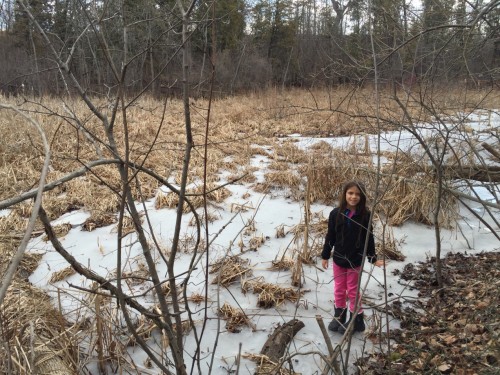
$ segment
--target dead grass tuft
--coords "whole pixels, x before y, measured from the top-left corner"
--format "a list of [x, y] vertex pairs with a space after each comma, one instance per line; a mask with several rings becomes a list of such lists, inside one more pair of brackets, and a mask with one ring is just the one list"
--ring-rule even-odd
[[38, 267], [41, 260], [43, 256], [43, 254], [39, 253], [33, 253], [29, 252], [24, 254], [19, 267], [19, 270], [23, 270], [23, 272], [27, 275], [31, 275]]
[[265, 179], [265, 185], [266, 185], [272, 188], [289, 188], [293, 190], [297, 190], [301, 183], [301, 178], [296, 174], [289, 170], [288, 171], [282, 170], [284, 171], [273, 171], [266, 173], [264, 177]]
[[255, 251], [261, 246], [264, 244], [266, 239], [265, 238], [263, 234], [259, 235], [261, 236], [255, 236], [250, 239], [248, 243], [249, 249], [250, 250]]
[[384, 257], [389, 260], [404, 261], [406, 257], [401, 251], [401, 242], [404, 240], [398, 241], [394, 238], [393, 230], [385, 225], [382, 226], [379, 221], [375, 227], [375, 235], [377, 239], [376, 244], [376, 252], [378, 259], [382, 259]]
[[227, 286], [231, 284], [240, 280], [243, 276], [251, 274], [251, 269], [247, 267], [248, 261], [242, 259], [238, 257], [231, 257], [225, 258], [213, 264], [209, 273], [212, 274], [217, 274], [215, 278], [212, 280], [212, 284], [219, 284], [223, 286]]
[[[394, 226], [398, 226], [411, 219], [427, 225], [433, 225], [434, 221], [434, 212], [436, 208], [436, 186], [431, 176], [419, 173], [421, 174], [414, 174], [410, 177], [399, 177], [391, 179], [387, 178], [382, 180], [382, 185], [385, 186], [385, 192], [382, 197], [379, 207], [379, 211], [386, 217], [389, 224]], [[455, 197], [449, 192], [443, 191], [440, 201], [440, 210], [438, 218], [439, 224], [445, 228], [451, 228], [458, 215], [458, 203]]]
[[70, 266], [67, 267], [61, 270], [54, 272], [51, 277], [49, 281], [51, 283], [55, 283], [63, 280], [70, 276], [74, 275], [77, 272]]
[[248, 166], [244, 166], [241, 170], [234, 171], [236, 172], [228, 176], [228, 181], [233, 181], [238, 180], [234, 183], [236, 184], [251, 183], [255, 182], [256, 178], [257, 177], [253, 174], [259, 169], [256, 167]]
[[[204, 222], [212, 223], [220, 219], [221, 219], [221, 215], [218, 212], [214, 211], [208, 211], [206, 215], [204, 211], [199, 215], [199, 219], [201, 223], [202, 224], [206, 223]], [[191, 226], [195, 226], [196, 224], [196, 217], [193, 215], [189, 222], [190, 227]]]
[[[123, 218], [122, 225], [122, 236], [125, 236], [136, 231], [135, 225], [133, 220], [132, 217], [128, 216], [124, 216]], [[116, 233], [118, 229], [119, 222], [112, 231]], [[141, 225], [143, 221], [143, 216], [140, 219]]]
[[356, 157], [342, 150], [335, 150], [320, 158], [316, 158], [313, 165], [305, 165], [299, 168], [300, 174], [306, 176], [311, 180], [310, 197], [310, 202], [315, 202], [320, 201], [326, 204], [331, 204], [337, 201], [337, 199], [346, 180], [355, 179], [365, 181], [369, 178], [370, 174], [366, 171], [367, 167], [362, 164]]
[[245, 293], [250, 291], [258, 295], [258, 299], [257, 306], [263, 308], [270, 308], [282, 305], [285, 301], [296, 302], [303, 296], [304, 292], [303, 290], [296, 290], [292, 288], [286, 288], [273, 284], [262, 282], [258, 280], [251, 280], [249, 281], [244, 281], [241, 287], [243, 292]]
[[[380, 191], [384, 192], [378, 205], [378, 209], [387, 219], [390, 225], [398, 226], [408, 220], [414, 220], [431, 226], [434, 221], [433, 214], [436, 207], [436, 186], [432, 173], [423, 169], [421, 165], [410, 156], [404, 153], [392, 154], [386, 153], [386, 157], [391, 158], [391, 164], [384, 169], [380, 178]], [[375, 167], [370, 162], [349, 153], [335, 150], [329, 156], [315, 161], [314, 166], [306, 166], [300, 167], [301, 173], [311, 179], [311, 189], [310, 193], [311, 203], [318, 200], [328, 204], [334, 204], [337, 200], [345, 180], [356, 180], [364, 182], [367, 189], [368, 199], [374, 190], [377, 175]], [[440, 203], [441, 208], [438, 220], [442, 227], [451, 228], [456, 219], [458, 211], [457, 201], [450, 193], [443, 191]], [[318, 230], [326, 223], [320, 222], [318, 226]]]
[[67, 199], [75, 206], [81, 206], [90, 211], [97, 210], [108, 213], [115, 213], [119, 208], [120, 200], [119, 195], [109, 188], [109, 186], [117, 191], [120, 191], [120, 184], [111, 179], [116, 175], [112, 174], [110, 168], [103, 170], [109, 173], [109, 176], [104, 176], [102, 177], [106, 183], [103, 182], [94, 175], [89, 176], [88, 178], [85, 176], [72, 180], [66, 184], [66, 189]]
[[272, 265], [269, 270], [278, 271], [287, 271], [291, 269], [295, 263], [295, 262], [296, 261], [291, 258], [287, 257], [284, 257], [278, 260], [272, 261]]
[[197, 241], [195, 234], [191, 234], [187, 233], [186, 234], [180, 237], [179, 240], [179, 246], [178, 246], [180, 251], [187, 254], [193, 254], [195, 250], [199, 253], [201, 253], [205, 251], [204, 241], [203, 237], [202, 239], [201, 237], [198, 245], [198, 248], [194, 248], [196, 247], [196, 239]]
[[[223, 201], [232, 194], [227, 188], [218, 186], [213, 183], [208, 183], [206, 187], [206, 197], [208, 201], [219, 203]], [[177, 194], [172, 192], [166, 193], [159, 191], [156, 198], [155, 205], [155, 209], [168, 208], [176, 208], [179, 202], [179, 198]], [[203, 196], [203, 185], [200, 185], [194, 188], [187, 189], [186, 196], [194, 207], [195, 209], [203, 206], [204, 201]], [[187, 213], [191, 211], [190, 207], [185, 202], [183, 212]]]
[[234, 333], [238, 333], [241, 331], [240, 326], [251, 326], [250, 322], [248, 318], [244, 312], [240, 309], [238, 309], [225, 302], [221, 308], [219, 308], [218, 313], [226, 322], [226, 329], [230, 332]]
[[16, 214], [22, 218], [28, 218], [31, 216], [33, 207], [33, 203], [30, 201], [25, 201], [21, 203], [16, 205], [15, 205], [13, 210]]
[[[208, 183], [206, 187], [207, 196], [207, 200], [218, 203], [222, 202], [227, 198], [233, 194], [225, 187], [220, 187], [213, 183]], [[196, 195], [201, 196], [203, 193], [203, 184], [194, 189], [190, 189], [187, 195]]]
[[27, 220], [18, 215], [15, 211], [11, 211], [7, 216], [0, 217], [0, 236], [6, 237], [9, 236], [13, 236], [17, 237], [21, 233], [25, 231], [27, 227]]
[[124, 271], [121, 275], [122, 279], [126, 281], [127, 285], [131, 288], [142, 284], [150, 280], [150, 273], [147, 267], [143, 262], [139, 262], [136, 268], [130, 271]]
[[[69, 223], [63, 223], [52, 227], [57, 238], [62, 237], [63, 237], [72, 229], [72, 225]], [[48, 241], [48, 237], [44, 235], [43, 239], [44, 241]]]
[[188, 300], [196, 304], [196, 305], [200, 305], [201, 303], [205, 301], [205, 296], [199, 293], [192, 293], [191, 296], [188, 297]]
[[[134, 327], [138, 336], [144, 340], [150, 339], [153, 333], [153, 331], [157, 330], [157, 326], [150, 320], [141, 315], [134, 321]], [[137, 346], [137, 339], [134, 335], [130, 334], [126, 342], [126, 346]]]
[[274, 160], [269, 164], [268, 169], [274, 171], [289, 171], [291, 168], [290, 163], [285, 161], [278, 160]]
[[85, 220], [82, 226], [82, 230], [90, 232], [98, 228], [104, 227], [112, 224], [117, 222], [117, 217], [113, 214], [98, 212], [92, 212], [91, 216]]
[[[15, 279], [9, 287], [8, 292], [4, 300], [2, 313], [3, 339], [9, 343], [10, 351], [9, 363], [14, 366], [8, 371], [21, 374], [31, 373], [31, 368], [35, 368], [42, 373], [65, 374], [76, 374], [75, 364], [77, 363], [78, 351], [75, 346], [72, 329], [67, 329], [68, 325], [61, 313], [53, 307], [50, 297], [42, 291], [23, 281]], [[6, 361], [2, 361], [0, 368], [5, 371]]]
[[272, 158], [277, 161], [282, 161], [294, 164], [304, 163], [307, 162], [307, 153], [300, 149], [295, 145], [293, 144], [291, 140], [287, 140], [281, 144], [276, 146], [273, 152]]
[[[17, 234], [13, 233], [4, 233], [0, 234], [0, 266], [0, 270], [3, 272], [11, 261], [16, 251], [19, 244], [19, 241], [22, 237], [22, 232], [18, 232]], [[25, 252], [23, 256], [16, 272], [16, 276], [25, 281], [38, 267], [41, 260], [44, 254], [41, 253]]]
[[157, 194], [156, 196], [155, 205], [155, 209], [170, 208], [175, 208], [178, 202], [178, 197], [175, 193], [171, 192], [164, 192], [160, 190]]
[[327, 142], [322, 140], [313, 144], [313, 145], [308, 148], [311, 150], [316, 151], [320, 154], [327, 154], [331, 152], [332, 152], [332, 146], [328, 143]]

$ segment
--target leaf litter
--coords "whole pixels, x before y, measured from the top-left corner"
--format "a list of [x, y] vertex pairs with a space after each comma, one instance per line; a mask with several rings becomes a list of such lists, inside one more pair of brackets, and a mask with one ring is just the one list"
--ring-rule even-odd
[[418, 300], [402, 303], [398, 299], [390, 307], [390, 314], [401, 321], [401, 329], [395, 329], [390, 331], [391, 351], [373, 353], [359, 359], [356, 363], [358, 373], [367, 375], [401, 373], [412, 374], [453, 374], [462, 375], [485, 374], [498, 374], [500, 366], [500, 334], [499, 313], [500, 297], [499, 293], [500, 279], [500, 253], [493, 252], [469, 256], [462, 253], [450, 253], [442, 261], [443, 288], [439, 288], [435, 275], [435, 257], [418, 264], [407, 264], [402, 271], [395, 270], [395, 275], [399, 275], [402, 280], [411, 282], [418, 291]]

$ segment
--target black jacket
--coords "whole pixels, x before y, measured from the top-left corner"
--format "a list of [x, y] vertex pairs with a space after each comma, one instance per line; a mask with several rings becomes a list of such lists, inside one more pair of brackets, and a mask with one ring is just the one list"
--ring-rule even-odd
[[[355, 213], [350, 219], [343, 215], [338, 218], [339, 207], [332, 210], [329, 216], [328, 230], [326, 236], [323, 250], [321, 255], [322, 259], [328, 260], [331, 256], [332, 248], [333, 250], [333, 260], [338, 266], [346, 268], [355, 268], [361, 265], [369, 218], [369, 211], [363, 218]], [[377, 259], [375, 252], [375, 246], [372, 228], [370, 228], [368, 240], [367, 260], [374, 264]]]

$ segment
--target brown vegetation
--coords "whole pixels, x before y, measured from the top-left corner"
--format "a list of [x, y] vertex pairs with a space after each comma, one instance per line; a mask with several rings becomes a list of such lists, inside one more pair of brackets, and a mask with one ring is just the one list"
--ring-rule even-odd
[[[427, 160], [403, 153], [382, 155], [389, 161], [378, 172], [374, 161], [376, 150], [369, 150], [366, 134], [389, 129], [396, 130], [408, 124], [399, 120], [404, 117], [389, 96], [382, 99], [382, 121], [377, 124], [373, 121], [372, 93], [368, 90], [352, 91], [353, 99], [348, 106], [341, 98], [349, 93], [345, 87], [335, 92], [317, 91], [312, 95], [293, 89], [280, 96], [273, 90], [259, 97], [247, 96], [229, 98], [214, 102], [213, 117], [209, 132], [206, 171], [204, 167], [204, 116], [194, 115], [194, 141], [195, 145], [186, 193], [185, 213], [203, 206], [206, 201], [215, 206], [225, 201], [231, 194], [220, 179], [220, 172], [230, 171], [230, 180], [242, 178], [235, 183], [253, 183], [256, 179], [255, 156], [268, 156], [271, 171], [263, 176], [264, 181], [252, 185], [254, 191], [275, 194], [285, 192], [286, 196], [301, 201], [305, 199], [306, 181], [310, 180], [309, 201], [334, 205], [344, 181], [358, 178], [366, 183], [369, 195], [374, 194], [378, 182], [378, 199], [373, 210], [391, 225], [400, 225], [409, 219], [432, 225], [436, 199], [436, 177]], [[178, 207], [179, 198], [174, 185], [180, 182], [184, 147], [182, 110], [179, 102], [171, 102], [163, 124], [160, 102], [150, 98], [142, 98], [129, 108], [130, 180], [134, 197], [138, 201], [155, 198], [155, 209]], [[116, 223], [122, 191], [122, 182], [115, 165], [103, 164], [89, 168], [71, 181], [57, 184], [44, 193], [44, 206], [52, 220], [74, 209], [84, 209], [91, 214], [81, 227], [88, 231]], [[58, 181], [67, 174], [99, 159], [111, 156], [105, 143], [92, 143], [84, 133], [96, 134], [104, 141], [104, 135], [87, 110], [68, 98], [68, 102], [79, 117], [88, 119], [83, 131], [43, 113], [40, 106], [29, 102], [20, 103], [21, 109], [32, 111], [51, 139], [52, 159], [49, 183]], [[0, 133], [5, 135], [5, 142], [0, 143], [0, 151], [4, 156], [0, 165], [0, 201], [30, 190], [37, 184], [43, 156], [42, 147], [30, 128], [15, 125], [23, 120], [7, 112], [0, 119]], [[244, 260], [237, 257], [228, 257], [211, 265], [212, 283], [224, 286], [239, 282], [243, 291], [258, 294], [258, 307], [271, 308], [287, 302], [298, 303], [305, 291], [247, 279], [252, 270]], [[10, 214], [0, 217], [0, 251], [4, 249], [3, 241], [18, 239], [26, 227], [27, 218], [32, 210], [32, 203], [25, 201], [17, 204]], [[296, 141], [277, 137], [299, 132], [315, 136], [353, 135], [353, 139], [345, 149], [334, 149], [323, 140], [308, 148], [299, 148]], [[325, 234], [327, 220], [322, 216], [312, 217], [307, 224], [311, 254], [318, 255], [320, 238]], [[446, 190], [441, 197], [440, 226], [451, 227], [456, 219], [457, 199]], [[404, 259], [388, 230], [378, 234], [378, 252], [390, 259]], [[228, 321], [227, 330], [237, 332], [241, 325], [251, 325], [245, 315], [225, 304], [218, 313]], [[121, 275], [132, 288], [150, 280], [148, 268], [142, 262], [136, 269], [128, 270]], [[251, 221], [246, 225], [243, 235], [250, 236], [246, 245], [241, 240], [241, 249], [257, 250], [266, 240]], [[109, 354], [113, 329], [110, 325], [99, 340], [105, 349], [101, 356], [115, 362], [123, 348]], [[283, 237], [292, 232], [295, 245], [306, 234], [306, 224], [302, 222], [286, 231], [284, 226], [277, 226], [276, 237]], [[296, 265], [300, 254], [293, 260], [285, 257], [272, 263], [271, 269], [288, 271]], [[139, 338], [148, 338], [154, 328], [152, 321], [137, 322]], [[411, 102], [406, 109], [418, 120], [428, 119], [417, 102]], [[179, 238], [179, 250], [192, 253], [195, 246], [194, 237]], [[452, 91], [448, 96], [447, 108], [459, 109], [461, 93]], [[58, 282], [71, 275], [74, 270], [70, 267], [52, 275], [51, 282]], [[124, 129], [117, 125], [116, 130], [119, 151], [125, 154]], [[124, 216], [123, 235], [130, 233], [135, 229], [129, 216]], [[212, 222], [220, 217], [212, 211], [199, 215], [203, 221]], [[70, 228], [67, 223], [54, 228], [57, 236], [64, 236]], [[58, 101], [48, 98], [43, 105], [57, 112]], [[255, 208], [247, 205], [232, 204], [233, 213]], [[323, 109], [298, 114], [294, 106]], [[144, 167], [160, 176], [160, 182], [144, 172]], [[342, 112], [329, 111], [333, 99]], [[299, 261], [311, 264], [315, 261], [309, 257]], [[107, 317], [106, 309], [101, 309], [100, 318]], [[166, 283], [162, 285], [165, 293], [171, 286]], [[130, 343], [135, 345], [137, 337], [130, 337]], [[34, 233], [42, 234], [39, 224]], [[485, 99], [498, 98], [495, 93]], [[197, 105], [207, 105], [200, 100]], [[108, 340], [108, 347], [101, 341]]]

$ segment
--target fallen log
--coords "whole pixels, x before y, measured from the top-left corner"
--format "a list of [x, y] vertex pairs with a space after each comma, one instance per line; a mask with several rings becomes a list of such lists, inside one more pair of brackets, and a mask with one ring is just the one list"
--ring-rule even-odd
[[261, 351], [261, 354], [266, 356], [273, 362], [278, 362], [283, 356], [289, 344], [292, 340], [296, 333], [305, 326], [303, 322], [297, 319], [294, 319], [276, 328], [272, 335], [268, 338]]
[[464, 166], [460, 167], [454, 166], [447, 166], [443, 166], [443, 170], [445, 178], [452, 179], [470, 179], [482, 182], [500, 182], [500, 167], [496, 166], [490, 166], [486, 168], [479, 166]]

